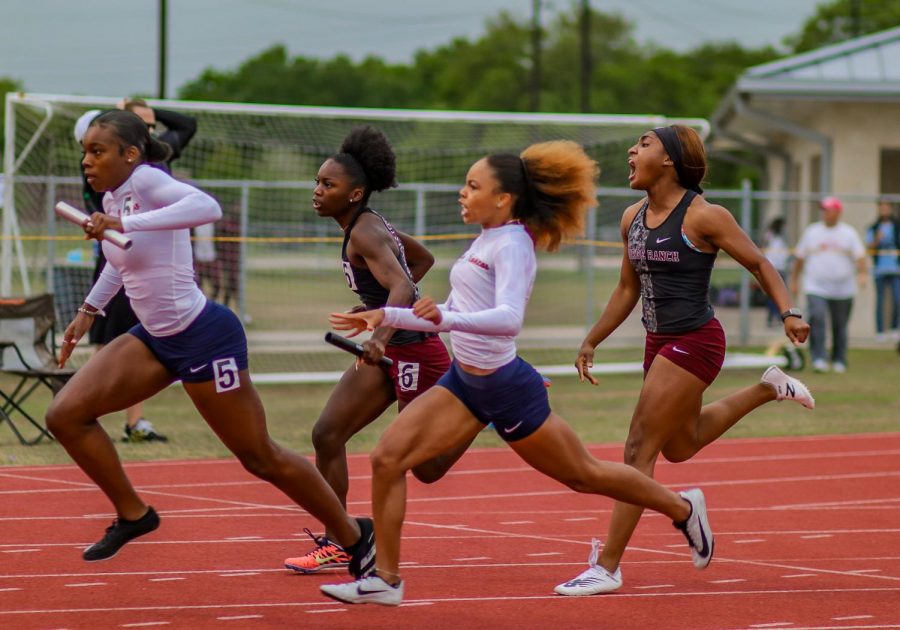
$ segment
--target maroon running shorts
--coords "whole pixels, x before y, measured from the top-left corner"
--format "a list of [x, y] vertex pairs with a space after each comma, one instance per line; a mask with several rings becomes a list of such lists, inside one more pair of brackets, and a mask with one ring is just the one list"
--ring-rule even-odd
[[675, 334], [647, 333], [643, 366], [645, 377], [656, 355], [660, 355], [696, 376], [709, 385], [713, 382], [722, 368], [726, 347], [726, 341], [723, 329], [717, 318], [713, 318], [695, 330]]
[[450, 368], [451, 362], [447, 349], [438, 335], [429, 335], [422, 342], [393, 346], [389, 345], [386, 349], [385, 355], [393, 360], [393, 364], [389, 371], [389, 375], [394, 383], [397, 400], [402, 403], [408, 403], [436, 383], [445, 372]]

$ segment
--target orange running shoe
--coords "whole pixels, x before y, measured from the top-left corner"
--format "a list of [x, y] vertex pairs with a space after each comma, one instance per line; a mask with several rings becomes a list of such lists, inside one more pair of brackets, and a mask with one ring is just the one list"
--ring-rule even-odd
[[286, 568], [299, 573], [308, 574], [315, 573], [323, 569], [338, 568], [346, 568], [350, 561], [350, 557], [341, 546], [331, 541], [325, 536], [315, 536], [310, 530], [305, 528], [304, 532], [312, 538], [316, 545], [314, 549], [302, 556], [286, 559], [283, 564]]

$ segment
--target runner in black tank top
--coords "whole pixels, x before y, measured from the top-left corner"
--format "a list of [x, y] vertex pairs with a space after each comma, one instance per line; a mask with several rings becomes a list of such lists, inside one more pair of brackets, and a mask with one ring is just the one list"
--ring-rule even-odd
[[645, 201], [632, 221], [627, 238], [628, 256], [640, 279], [644, 326], [649, 332], [676, 333], [697, 329], [713, 318], [714, 313], [709, 301], [710, 277], [717, 254], [702, 252], [691, 244], [682, 230], [687, 209], [697, 194], [689, 189], [666, 219], [656, 228], [647, 228], [646, 213], [650, 201]]
[[[407, 263], [405, 248], [395, 229], [383, 216], [367, 207], [360, 210], [345, 229], [341, 255], [343, 272], [350, 289], [356, 293], [367, 310], [384, 307], [388, 302], [389, 290], [382, 285], [368, 267], [357, 267], [352, 264], [348, 255], [347, 250], [353, 228], [364, 213], [369, 213], [380, 219], [391, 236], [397, 249], [396, 257], [414, 288], [414, 300], [419, 299], [419, 293]], [[413, 331], [396, 330], [389, 340], [388, 345], [401, 345], [423, 341], [427, 335]]]
[[[630, 188], [647, 192], [646, 199], [627, 208], [619, 225], [625, 248], [619, 283], [598, 320], [584, 339], [576, 363], [582, 380], [598, 384], [590, 372], [596, 347], [621, 325], [641, 299], [644, 326], [647, 330], [644, 357], [645, 379], [631, 420], [624, 461], [652, 477], [660, 452], [671, 461], [685, 461], [720, 436], [753, 409], [773, 400], [792, 400], [812, 409], [814, 402], [805, 385], [773, 366], [766, 370], [760, 382], [704, 406], [703, 394], [718, 374], [724, 360], [725, 335], [708, 301], [710, 274], [719, 248], [747, 269], [784, 314], [785, 335], [796, 345], [805, 341], [810, 327], [790, 309], [793, 304], [781, 277], [726, 209], [703, 199], [700, 184], [706, 172], [706, 157], [701, 137], [691, 128], [676, 125], [658, 128], [643, 134], [628, 154]], [[643, 510], [633, 505], [616, 502], [603, 549], [592, 559], [590, 568], [575, 579], [558, 586], [556, 592], [567, 595], [591, 595], [617, 590], [622, 584], [620, 561]]]
[[[384, 135], [371, 127], [351, 130], [338, 153], [325, 161], [318, 171], [312, 206], [319, 216], [332, 218], [344, 232], [341, 255], [344, 274], [351, 289], [359, 295], [365, 310], [385, 306], [411, 306], [418, 297], [416, 283], [433, 266], [434, 258], [423, 245], [409, 236], [395, 230], [385, 218], [368, 208], [369, 195], [395, 186], [395, 156]], [[450, 368], [450, 358], [446, 348], [438, 335], [379, 327], [363, 343], [364, 359], [349, 366], [332, 392], [312, 431], [317, 467], [345, 505], [349, 482], [345, 446], [351, 437], [378, 418], [396, 401], [400, 409], [434, 384]], [[323, 537], [311, 535], [317, 546], [306, 554], [285, 559], [285, 567], [301, 573], [315, 573], [322, 569], [346, 566], [349, 557], [326, 533]], [[420, 481], [432, 482], [442, 477], [466, 449], [467, 445], [412, 469]], [[376, 365], [382, 356], [390, 358], [394, 365], [387, 371]]]

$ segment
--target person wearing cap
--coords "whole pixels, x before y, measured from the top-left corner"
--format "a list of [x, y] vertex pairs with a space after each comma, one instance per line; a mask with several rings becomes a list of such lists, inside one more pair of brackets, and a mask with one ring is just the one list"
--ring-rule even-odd
[[[167, 161], [151, 164], [167, 173], [171, 173], [171, 162], [178, 158], [198, 129], [195, 118], [172, 111], [151, 107], [142, 99], [121, 99], [116, 108], [131, 111], [142, 119], [151, 135], [172, 147], [172, 154]], [[106, 317], [96, 317], [89, 333], [89, 342], [101, 348], [139, 323], [122, 288], [106, 307]], [[167, 437], [157, 431], [150, 421], [144, 418], [143, 401], [126, 409], [126, 420], [123, 430], [122, 442], [167, 442]], [[85, 180], [82, 166], [84, 208], [90, 213], [104, 211], [102, 201], [104, 193], [96, 191]], [[80, 145], [87, 130], [93, 121], [103, 111], [95, 109], [86, 112], [77, 119], [74, 128], [75, 141]], [[93, 281], [97, 281], [106, 262], [102, 249], [97, 247], [96, 258]], [[157, 135], [157, 122], [162, 122], [166, 129]]]
[[[624, 249], [619, 281], [599, 318], [583, 340], [575, 364], [582, 381], [599, 384], [591, 372], [597, 347], [623, 323], [640, 301], [646, 334], [644, 354], [644, 381], [632, 418], [624, 452], [625, 462], [652, 478], [660, 454], [673, 463], [689, 460], [752, 411], [768, 403], [789, 400], [812, 410], [815, 401], [805, 385], [773, 365], [764, 371], [759, 382], [744, 387], [720, 399], [704, 404], [704, 395], [723, 365], [727, 340], [709, 299], [711, 272], [720, 249], [748, 270], [778, 308], [786, 337], [794, 344], [804, 343], [810, 327], [792, 301], [780, 273], [737, 223], [730, 211], [705, 199], [701, 185], [707, 171], [706, 152], [701, 136], [693, 129], [680, 124], [647, 130], [628, 151], [629, 188], [644, 192], [644, 198], [625, 209], [619, 225]], [[615, 504], [604, 545], [593, 544], [587, 570], [555, 588], [557, 594], [579, 596], [613, 592], [623, 585], [620, 562], [642, 515], [642, 508], [620, 501]]]
[[[866, 270], [865, 247], [860, 236], [852, 226], [841, 220], [844, 207], [840, 198], [828, 196], [819, 201], [823, 220], [812, 223], [805, 228], [795, 249], [795, 260], [790, 283], [792, 294], [797, 295], [800, 288], [806, 296], [810, 329], [810, 348], [813, 371], [826, 373], [830, 368], [839, 374], [847, 370], [848, 325], [855, 295], [866, 282]], [[832, 347], [829, 357], [826, 346], [826, 327], [830, 319]]]

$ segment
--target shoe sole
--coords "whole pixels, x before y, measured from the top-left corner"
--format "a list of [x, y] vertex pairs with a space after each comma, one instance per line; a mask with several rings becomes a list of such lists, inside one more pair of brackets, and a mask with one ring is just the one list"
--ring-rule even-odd
[[359, 601], [354, 601], [349, 599], [345, 599], [321, 589], [320, 592], [327, 597], [340, 602], [353, 605], [374, 604], [383, 606], [396, 607], [400, 605], [403, 601], [399, 601], [395, 603], [391, 602], [381, 602], [373, 600]]
[[301, 574], [313, 574], [332, 569], [346, 569], [350, 563], [330, 563], [312, 569], [286, 563], [284, 564], [285, 568]]

